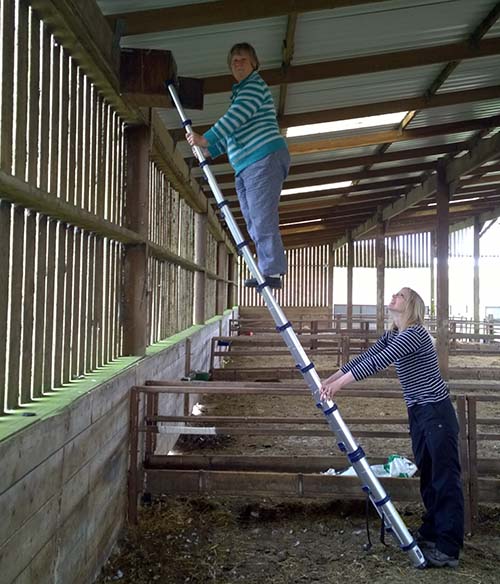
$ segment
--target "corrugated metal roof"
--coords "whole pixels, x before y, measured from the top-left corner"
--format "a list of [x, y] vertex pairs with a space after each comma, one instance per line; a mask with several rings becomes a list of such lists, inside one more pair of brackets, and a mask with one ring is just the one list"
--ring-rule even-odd
[[[292, 66], [314, 64], [340, 59], [350, 59], [465, 42], [497, 4], [497, 0], [387, 0], [383, 2], [298, 14], [296, 26]], [[227, 74], [226, 55], [230, 46], [236, 42], [246, 41], [255, 45], [263, 70], [280, 68], [287, 25], [287, 14], [277, 17], [192, 28], [124, 37], [122, 46], [171, 50], [177, 62], [179, 75], [205, 78]], [[405, 68], [402, 61], [400, 70], [378, 71], [376, 67], [369, 73], [288, 84], [284, 114], [290, 115], [385, 102], [425, 96], [445, 67], [446, 63]], [[490, 87], [500, 85], [500, 55], [462, 60], [437, 89], [438, 94]], [[500, 99], [490, 99], [445, 107], [421, 109], [410, 124], [409, 130], [500, 115]], [[347, 159], [380, 154], [382, 161], [385, 155], [380, 143], [368, 146], [292, 155], [292, 165], [335, 162]], [[99, 4], [107, 14], [152, 8], [199, 4], [200, 11], [212, 9], [204, 0], [99, 0]], [[427, 156], [403, 154], [400, 160], [365, 165], [369, 169], [388, 169], [388, 175], [364, 180], [360, 183], [376, 186], [385, 180], [420, 177], [420, 173], [394, 173], [401, 166], [436, 160], [447, 154], [441, 151]], [[467, 131], [392, 143], [387, 150], [387, 157], [396, 155], [400, 152], [464, 142], [477, 135], [477, 131]], [[204, 111], [188, 111], [195, 127], [212, 124], [227, 110], [230, 95], [226, 93], [206, 95]], [[365, 136], [368, 142], [376, 133], [396, 129], [396, 125], [381, 126], [289, 139], [290, 144]], [[287, 182], [324, 178], [334, 183], [334, 176], [360, 172], [365, 166], [356, 165], [351, 168], [292, 174]], [[174, 110], [163, 110], [160, 115], [168, 128], [179, 128], [178, 116]], [[215, 174], [231, 175], [231, 167], [226, 163], [212, 166]], [[500, 20], [486, 33], [486, 38], [500, 37]], [[185, 157], [192, 157], [189, 146], [182, 139], [177, 146]], [[280, 87], [274, 84], [271, 89], [275, 103], [279, 103]], [[354, 229], [357, 225], [356, 218], [344, 219], [342, 230], [350, 220]], [[305, 207], [315, 198], [313, 193], [303, 200]], [[191, 173], [199, 178], [202, 173], [196, 166]], [[226, 182], [221, 186], [231, 188], [233, 183]], [[373, 210], [369, 203], [359, 203]]]
[[367, 103], [375, 103], [420, 96], [425, 92], [427, 88], [442, 69], [442, 65], [431, 65], [411, 69], [390, 71], [315, 81], [289, 84], [286, 106], [286, 113], [288, 114], [350, 106]]
[[443, 85], [439, 92], [440, 93], [465, 90], [496, 85], [500, 83], [500, 56], [491, 56], [478, 59], [473, 59], [464, 61], [459, 64], [451, 76]]
[[300, 64], [379, 53], [386, 53], [463, 41], [481, 21], [496, 3], [496, 0], [434, 0], [415, 0], [386, 2], [308, 13], [299, 16], [295, 44], [294, 64]]
[[227, 61], [228, 50], [235, 44], [241, 42], [248, 42], [254, 46], [256, 50], [263, 69], [279, 66], [281, 62], [281, 51], [282, 41], [286, 33], [287, 16], [273, 18], [247, 21], [235, 23], [201, 27], [165, 32], [129, 36], [125, 36], [122, 40], [122, 47], [163, 49], [172, 51], [176, 61], [179, 75], [195, 77], [203, 77], [228, 74]]
[[403, 150], [407, 150], [432, 146], [466, 141], [472, 137], [476, 132], [463, 132], [461, 133], [457, 133], [431, 137], [405, 141], [395, 142], [389, 147], [388, 151], [393, 152]]
[[500, 115], [500, 99], [479, 102], [438, 108], [425, 109], [419, 112], [408, 126], [410, 129], [420, 127], [450, 123], [467, 120], [486, 118], [494, 116]]

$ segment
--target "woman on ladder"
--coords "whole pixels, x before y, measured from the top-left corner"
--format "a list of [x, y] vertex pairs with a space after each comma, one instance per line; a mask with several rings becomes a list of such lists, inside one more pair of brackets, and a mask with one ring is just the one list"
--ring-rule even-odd
[[[231, 48], [228, 55], [228, 65], [237, 84], [233, 85], [230, 108], [203, 136], [194, 132], [185, 135], [189, 145], [203, 148], [205, 155], [214, 158], [226, 152], [235, 172], [236, 188], [241, 210], [249, 233], [256, 246], [258, 265], [267, 285], [272, 288], [281, 288], [281, 276], [287, 272], [287, 263], [279, 228], [279, 217], [278, 208], [282, 185], [288, 174], [290, 158], [286, 142], [279, 130], [274, 103], [270, 90], [258, 72], [259, 62], [254, 48], [249, 43], [238, 43]], [[257, 283], [255, 277], [245, 281], [245, 286], [256, 287]]]

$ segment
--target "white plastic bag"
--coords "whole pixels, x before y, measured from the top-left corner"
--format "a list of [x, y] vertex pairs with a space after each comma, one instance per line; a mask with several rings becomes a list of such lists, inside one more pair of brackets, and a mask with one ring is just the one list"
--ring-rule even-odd
[[388, 474], [392, 477], [407, 478], [412, 477], [416, 473], [417, 469], [416, 465], [409, 460], [399, 455], [394, 454], [389, 456], [387, 462], [384, 466]]

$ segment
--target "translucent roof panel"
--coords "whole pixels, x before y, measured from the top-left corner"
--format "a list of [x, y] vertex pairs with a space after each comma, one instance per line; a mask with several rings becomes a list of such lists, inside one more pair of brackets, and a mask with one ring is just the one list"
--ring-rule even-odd
[[413, 48], [435, 46], [462, 41], [469, 36], [495, 5], [497, 0], [413, 0], [407, 1], [396, 0], [339, 9], [305, 13], [299, 16], [295, 44], [294, 64], [302, 64], [326, 60], [406, 50]]

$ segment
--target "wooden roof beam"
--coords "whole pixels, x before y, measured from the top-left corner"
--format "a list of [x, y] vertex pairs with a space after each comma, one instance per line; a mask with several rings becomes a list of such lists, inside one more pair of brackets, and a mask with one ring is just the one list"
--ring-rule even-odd
[[[459, 178], [497, 156], [500, 149], [500, 133], [497, 134], [491, 138], [481, 140], [469, 153], [458, 158], [453, 159], [447, 164], [445, 170], [448, 184], [457, 181]], [[407, 196], [390, 205], [385, 207], [382, 212], [383, 221], [386, 221], [400, 214], [420, 201], [430, 196], [436, 192], [437, 184], [436, 176], [432, 175], [421, 185], [412, 190]], [[357, 228], [353, 233], [353, 238], [358, 238], [373, 229], [378, 222], [375, 216]], [[336, 247], [345, 243], [340, 240], [335, 243]]]

